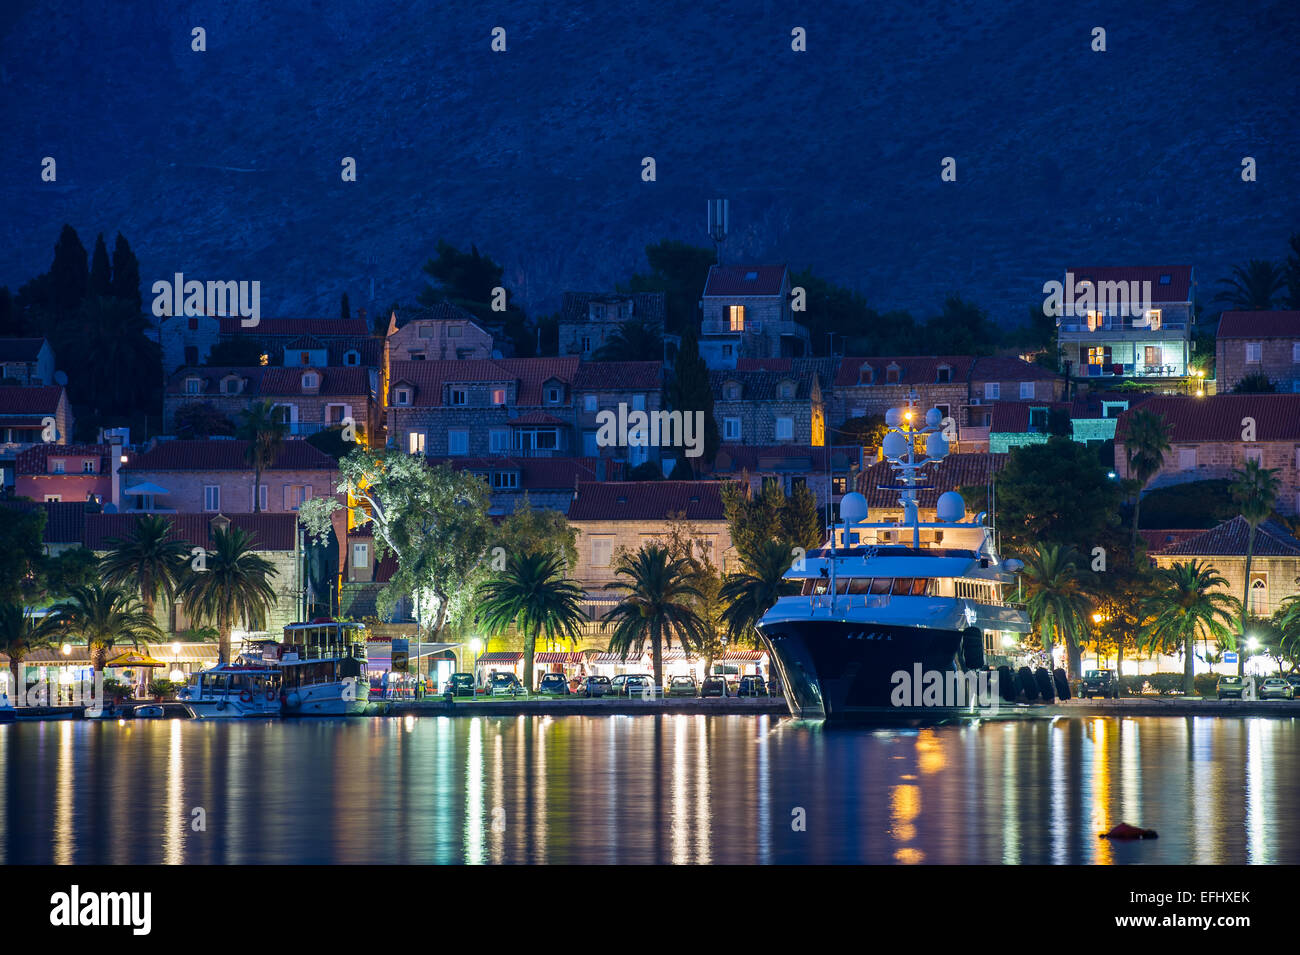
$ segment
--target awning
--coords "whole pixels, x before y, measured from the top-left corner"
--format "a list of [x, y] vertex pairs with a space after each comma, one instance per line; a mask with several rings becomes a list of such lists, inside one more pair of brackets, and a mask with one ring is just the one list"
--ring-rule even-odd
[[489, 665], [513, 665], [519, 663], [523, 657], [523, 653], [516, 651], [495, 651], [481, 654], [477, 659], [476, 663], [478, 666]]
[[[391, 665], [391, 641], [381, 641], [379, 642], [367, 642], [366, 648], [368, 669], [388, 669]], [[413, 660], [435, 656], [461, 645], [457, 643], [424, 642], [412, 641], [409, 644], [409, 659]]]
[[150, 657], [143, 653], [132, 650], [125, 652], [110, 660], [106, 661], [105, 666], [111, 668], [137, 667], [144, 668], [166, 668], [168, 664]]
[[616, 665], [639, 664], [641, 660], [641, 654], [630, 654], [625, 660], [619, 653], [601, 652], [597, 652], [589, 655], [586, 662], [593, 665]]
[[580, 651], [547, 651], [534, 654], [534, 663], [551, 664], [580, 664], [586, 662], [586, 656]]
[[133, 487], [125, 489], [122, 493], [128, 496], [139, 495], [169, 495], [171, 492], [167, 489], [155, 484], [149, 482], [145, 482]]

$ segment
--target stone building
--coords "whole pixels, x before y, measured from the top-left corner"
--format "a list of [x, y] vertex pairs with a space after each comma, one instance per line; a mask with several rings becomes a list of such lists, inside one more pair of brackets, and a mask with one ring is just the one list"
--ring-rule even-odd
[[482, 328], [468, 311], [449, 303], [438, 303], [427, 308], [394, 310], [391, 315], [385, 341], [386, 361], [443, 360], [490, 359], [501, 356], [495, 352], [493, 336]]
[[785, 265], [714, 265], [710, 269], [701, 301], [702, 313], [699, 348], [702, 357], [710, 369], [732, 369], [741, 358], [796, 358], [812, 355], [811, 341], [807, 328], [796, 320], [792, 305], [789, 271]]
[[85, 502], [92, 499], [101, 502], [111, 500], [113, 483], [112, 464], [114, 456], [110, 445], [59, 445], [37, 444], [19, 453], [15, 460], [14, 495], [49, 502]]
[[575, 426], [580, 436], [580, 445], [574, 444], [583, 457], [608, 459], [631, 468], [646, 462], [675, 457], [672, 453], [665, 454], [662, 447], [618, 442], [601, 445], [599, 415], [606, 411], [618, 414], [621, 406], [629, 412], [644, 411], [650, 416], [663, 409], [664, 367], [662, 361], [612, 362], [584, 361], [578, 367], [574, 377], [575, 405]]
[[1095, 392], [1077, 396], [1071, 401], [1000, 401], [993, 408], [990, 429], [989, 450], [996, 453], [1008, 451], [1015, 447], [1046, 443], [1051, 433], [1050, 425], [1053, 414], [1064, 417], [1069, 436], [1078, 443], [1102, 442], [1114, 439], [1118, 419], [1121, 414], [1147, 397], [1139, 393]]
[[[1276, 469], [1280, 486], [1275, 510], [1287, 516], [1300, 513], [1300, 395], [1220, 395], [1203, 397], [1153, 396], [1139, 407], [1163, 417], [1169, 427], [1170, 451], [1165, 453], [1163, 465], [1146, 486], [1152, 488], [1199, 480], [1230, 478], [1232, 470], [1241, 468], [1246, 460], [1258, 460], [1264, 467]], [[1129, 477], [1126, 435], [1129, 418], [1138, 408], [1120, 414], [1115, 441], [1115, 471], [1123, 478]]]
[[59, 386], [0, 386], [0, 468], [5, 486], [12, 487], [15, 480], [15, 460], [20, 452], [35, 445], [45, 443], [68, 444], [75, 423], [65, 389]]
[[384, 445], [379, 368], [361, 366], [347, 367], [311, 365], [296, 367], [184, 367], [170, 376], [163, 390], [164, 428], [175, 433], [178, 412], [189, 405], [206, 404], [235, 424], [240, 413], [259, 400], [270, 403], [288, 426], [288, 436], [300, 437], [343, 426], [350, 420], [356, 426], [358, 442]]
[[491, 513], [495, 516], [510, 515], [526, 496], [532, 507], [566, 512], [579, 482], [606, 481], [606, 461], [595, 457], [557, 458], [490, 456], [479, 457], [429, 458], [430, 465], [445, 464], [459, 471], [469, 471], [483, 478], [491, 491]]
[[1225, 311], [1220, 318], [1216, 343], [1216, 385], [1219, 393], [1228, 392], [1244, 378], [1253, 374], [1262, 374], [1274, 383], [1278, 392], [1300, 394], [1300, 311]]
[[[917, 492], [918, 510], [921, 522], [933, 522], [937, 520], [937, 500], [942, 493], [959, 490], [963, 487], [988, 487], [1007, 462], [1009, 455], [980, 452], [950, 454], [924, 473], [926, 486]], [[899, 492], [880, 489], [895, 484], [895, 473], [888, 463], [882, 460], [868, 465], [857, 478], [856, 489], [867, 498], [870, 522], [903, 520], [903, 509], [899, 502]], [[975, 515], [972, 511], [967, 516], [968, 520]]]
[[312, 357], [311, 364], [364, 365], [377, 366], [379, 359], [378, 347], [366, 344], [375, 340], [365, 319], [261, 319], [256, 326], [244, 327], [239, 317], [181, 316], [164, 316], [158, 320], [157, 330], [162, 353], [164, 377], [170, 377], [177, 369], [206, 363], [213, 346], [222, 341], [256, 341], [261, 348], [267, 364], [301, 365], [295, 353], [303, 351], [324, 353]]
[[25, 386], [54, 386], [55, 359], [54, 354], [47, 340], [43, 338], [27, 338], [8, 337], [0, 339], [0, 380]]
[[[253, 490], [254, 472], [246, 458], [247, 441], [215, 438], [204, 440], [171, 440], [154, 442], [145, 452], [131, 455], [120, 471], [121, 481], [120, 497], [112, 501], [121, 511], [132, 513], [224, 513], [228, 515], [251, 513], [254, 508]], [[263, 471], [257, 499], [263, 513], [296, 515], [300, 503], [311, 498], [334, 495], [338, 480], [337, 461], [304, 441], [285, 441], [280, 447], [271, 466]]]
[[[1265, 520], [1256, 530], [1250, 574], [1249, 611], [1254, 616], [1266, 617], [1275, 612], [1287, 598], [1300, 594], [1300, 541], [1278, 522]], [[1150, 555], [1158, 567], [1166, 568], [1177, 562], [1199, 560], [1212, 565], [1227, 582], [1227, 588], [1218, 588], [1238, 600], [1242, 598], [1249, 527], [1244, 518], [1238, 516], [1188, 538], [1167, 545]]]
[[[578, 355], [585, 360], [591, 360], [599, 349], [610, 341], [625, 323], [638, 322], [663, 331], [665, 324], [665, 295], [660, 292], [628, 293], [564, 292], [558, 325], [559, 355]], [[663, 356], [655, 355], [644, 357], [659, 359]]]
[[828, 502], [837, 507], [844, 494], [853, 488], [864, 464], [861, 446], [799, 446], [793, 445], [753, 446], [722, 444], [710, 475], [717, 480], [747, 483], [754, 492], [760, 491], [764, 480], [777, 480], [787, 495], [800, 485], [806, 486], [813, 492], [819, 507], [824, 508]]
[[733, 369], [713, 369], [709, 374], [714, 401], [714, 413], [722, 443], [761, 446], [784, 444], [807, 447], [825, 445], [826, 439], [828, 392], [835, 375], [835, 359], [778, 359], [763, 361], [741, 359]]

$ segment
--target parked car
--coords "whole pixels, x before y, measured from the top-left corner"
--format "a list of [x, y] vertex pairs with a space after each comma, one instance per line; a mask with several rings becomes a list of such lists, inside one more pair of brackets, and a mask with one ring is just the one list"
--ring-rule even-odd
[[1297, 696], [1300, 696], [1300, 673], [1294, 673], [1286, 676], [1285, 678], [1289, 684], [1290, 684]]
[[590, 698], [601, 697], [612, 694], [611, 682], [608, 677], [596, 675], [588, 677], [581, 692], [583, 696]]
[[668, 689], [668, 697], [696, 697], [698, 690], [694, 676], [687, 675], [677, 675], [670, 678]]
[[1105, 670], [1086, 670], [1079, 692], [1080, 697], [1090, 699], [1095, 696], [1099, 696], [1104, 699], [1118, 699], [1119, 693], [1119, 685], [1115, 670], [1103, 669]]
[[702, 698], [707, 697], [726, 697], [729, 695], [726, 681], [722, 676], [706, 676], [701, 684], [700, 695]]
[[1243, 677], [1234, 675], [1225, 675], [1220, 677], [1217, 686], [1217, 698], [1221, 700], [1228, 698], [1242, 699], [1246, 685]]
[[626, 696], [626, 682], [628, 678], [628, 674], [618, 674], [609, 681], [610, 685], [610, 694], [617, 696]]
[[464, 696], [473, 697], [475, 693], [474, 677], [471, 673], [452, 673], [444, 683], [442, 689], [443, 693], [458, 697]]
[[515, 696], [528, 695], [526, 690], [515, 674], [509, 672], [503, 673], [498, 672], [492, 677], [489, 688], [489, 696]]
[[750, 675], [741, 677], [736, 688], [736, 696], [741, 697], [755, 697], [767, 695], [767, 689], [761, 676]]
[[654, 680], [650, 675], [634, 674], [627, 676], [624, 695], [628, 696], [651, 697], [662, 694], [656, 692]]
[[557, 695], [570, 695], [569, 680], [561, 673], [547, 673], [542, 675], [538, 687], [538, 693]]
[[1275, 699], [1282, 699], [1289, 700], [1294, 699], [1294, 689], [1288, 681], [1281, 677], [1270, 677], [1263, 680], [1258, 689], [1258, 699], [1262, 700]]

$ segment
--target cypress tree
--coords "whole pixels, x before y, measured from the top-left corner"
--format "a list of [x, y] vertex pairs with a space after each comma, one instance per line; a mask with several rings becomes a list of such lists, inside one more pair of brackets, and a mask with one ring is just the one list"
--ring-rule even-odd
[[344, 292], [341, 297], [341, 317], [344, 321], [351, 319], [350, 306], [348, 294]]
[[55, 246], [53, 262], [49, 273], [51, 288], [53, 309], [61, 319], [73, 315], [81, 305], [86, 296], [88, 284], [87, 254], [75, 230], [66, 223]]
[[687, 461], [698, 470], [702, 466], [711, 466], [720, 444], [720, 438], [717, 423], [714, 416], [714, 400], [707, 366], [700, 355], [697, 340], [693, 333], [684, 337], [677, 359], [675, 372], [667, 390], [668, 402], [672, 410], [680, 410], [683, 415], [703, 410], [704, 436], [703, 456]]
[[130, 302], [136, 310], [142, 309], [142, 299], [140, 289], [140, 275], [138, 262], [126, 239], [119, 233], [116, 238], [112, 266], [112, 296]]
[[112, 295], [112, 288], [110, 264], [103, 234], [99, 233], [96, 240], [92, 254], [89, 278], [89, 295], [97, 297], [108, 297]]

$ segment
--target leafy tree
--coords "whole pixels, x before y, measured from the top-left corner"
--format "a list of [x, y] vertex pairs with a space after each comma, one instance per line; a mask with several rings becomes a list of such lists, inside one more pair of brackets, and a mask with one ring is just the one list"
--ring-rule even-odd
[[549, 508], [535, 508], [526, 493], [516, 504], [513, 511], [497, 524], [493, 538], [494, 546], [502, 547], [507, 555], [529, 552], [559, 556], [569, 570], [576, 569], [578, 562], [577, 529], [569, 523], [562, 512]]
[[1264, 372], [1254, 372], [1244, 376], [1232, 387], [1232, 394], [1269, 394], [1277, 392], [1277, 385]]
[[22, 510], [12, 507], [0, 507], [0, 603], [23, 605], [38, 596], [43, 586], [44, 545], [43, 538], [46, 516], [43, 509]]
[[351, 316], [351, 312], [348, 294], [344, 291], [341, 296], [340, 305], [340, 318], [345, 321], [350, 320]]
[[344, 430], [342, 426], [324, 428], [305, 438], [306, 442], [322, 452], [336, 459], [340, 459], [349, 453], [360, 443], [364, 444], [363, 437], [363, 429], [358, 426], [357, 432], [358, 442], [345, 440], [343, 436]]
[[492, 309], [493, 289], [504, 286], [504, 269], [489, 257], [481, 254], [475, 245], [467, 254], [444, 240], [439, 240], [436, 246], [436, 255], [422, 266], [422, 271], [435, 281], [437, 286], [427, 283], [417, 296], [418, 303], [426, 307], [441, 302], [450, 302], [468, 311], [481, 321], [491, 324], [503, 323], [506, 335], [512, 340], [517, 355], [528, 356], [535, 351], [535, 338], [526, 326], [526, 317], [521, 309], [507, 300], [505, 313], [496, 312]]
[[820, 546], [825, 537], [825, 522], [819, 510], [815, 496], [806, 484], [800, 483], [794, 486], [780, 515], [781, 531], [783, 543], [809, 550]]
[[1170, 427], [1163, 417], [1145, 409], [1137, 409], [1129, 418], [1126, 438], [1127, 470], [1136, 483], [1132, 520], [1132, 533], [1131, 544], [1134, 563], [1138, 563], [1138, 531], [1142, 491], [1146, 484], [1162, 467], [1165, 453], [1170, 450]]
[[100, 563], [94, 552], [80, 545], [66, 550], [55, 556], [45, 557], [43, 568], [45, 598], [56, 600], [68, 596], [74, 588], [91, 584], [100, 579]]
[[[996, 482], [996, 519], [1004, 551], [1021, 555], [1040, 542], [1071, 545], [1090, 555], [1096, 547], [1119, 550], [1123, 545], [1123, 537], [1119, 535], [1121, 490], [1092, 450], [1069, 439], [1050, 437], [1046, 443], [1014, 448]], [[984, 488], [962, 490], [969, 506], [984, 510]]]
[[605, 589], [618, 591], [621, 595], [619, 603], [602, 617], [603, 625], [611, 631], [609, 651], [621, 654], [623, 659], [635, 652], [641, 652], [648, 642], [651, 648], [655, 681], [662, 686], [664, 676], [662, 654], [665, 643], [670, 647], [674, 638], [685, 651], [697, 650], [706, 639], [705, 625], [692, 605], [704, 597], [691, 579], [691, 568], [685, 560], [674, 559], [667, 547], [649, 542], [633, 553], [623, 555], [616, 561], [615, 570], [619, 579], [605, 585]]
[[650, 269], [648, 273], [634, 275], [617, 287], [621, 293], [661, 292], [665, 295], [666, 332], [684, 336], [697, 334], [700, 320], [698, 304], [711, 266], [715, 263], [716, 256], [713, 250], [674, 240], [664, 240], [646, 247], [645, 253]]
[[1149, 490], [1144, 494], [1140, 526], [1144, 528], [1211, 528], [1237, 515], [1237, 511], [1230, 495], [1230, 483], [1226, 478], [1190, 482]]
[[1089, 630], [1088, 621], [1092, 600], [1090, 583], [1081, 569], [1082, 558], [1074, 548], [1062, 544], [1041, 543], [1025, 554], [1023, 577], [1026, 594], [1025, 604], [1032, 622], [1038, 630], [1050, 669], [1055, 638], [1059, 636], [1066, 644], [1070, 679], [1077, 679], [1080, 675], [1080, 652]]
[[780, 483], [772, 478], [764, 479], [757, 494], [753, 493], [749, 485], [736, 482], [725, 483], [720, 488], [724, 512], [733, 545], [741, 561], [751, 567], [767, 541], [777, 540], [790, 547], [797, 546], [783, 538], [782, 514], [786, 507], [786, 498]]
[[766, 540], [752, 556], [752, 562], [738, 572], [726, 575], [720, 595], [725, 607], [722, 618], [731, 642], [757, 645], [756, 623], [776, 602], [779, 597], [797, 593], [798, 585], [782, 576], [793, 566], [794, 554], [782, 541]]
[[56, 643], [61, 632], [61, 624], [57, 617], [50, 615], [36, 617], [19, 603], [2, 603], [0, 607], [0, 650], [8, 656], [11, 676], [11, 685], [14, 689], [13, 705], [22, 705], [24, 701], [25, 679], [23, 661], [31, 650], [50, 648]]
[[260, 513], [260, 489], [262, 472], [273, 465], [289, 427], [269, 401], [260, 400], [254, 402], [246, 409], [240, 412], [236, 433], [239, 438], [248, 442], [245, 452], [245, 459], [255, 473], [252, 489], [253, 513]]
[[373, 530], [377, 559], [391, 552], [399, 565], [396, 573], [379, 597], [380, 616], [388, 616], [399, 597], [415, 596], [426, 615], [433, 613], [428, 629], [435, 635], [464, 616], [479, 581], [486, 571], [491, 535], [488, 488], [482, 478], [444, 466], [430, 467], [423, 458], [392, 449], [357, 448], [339, 462], [340, 481], [336, 489], [349, 501], [343, 506], [334, 496], [315, 498], [299, 507], [300, 521], [317, 541], [329, 540], [333, 512], [345, 507], [353, 527], [369, 526]]
[[599, 361], [639, 361], [656, 360], [663, 355], [663, 342], [662, 333], [658, 326], [639, 320], [631, 320], [621, 324], [612, 337], [595, 352], [593, 359]]
[[872, 414], [848, 419], [835, 431], [837, 437], [836, 444], [845, 443], [856, 445], [873, 451], [879, 448], [888, 430], [883, 415]]
[[[263, 343], [258, 340], [241, 336], [235, 338], [217, 342], [211, 346], [204, 364], [208, 367], [252, 367], [260, 365], [264, 347]], [[282, 354], [267, 353], [269, 362], [275, 359], [274, 363], [279, 365]]]
[[48, 274], [50, 298], [49, 303], [55, 315], [61, 317], [71, 317], [86, 298], [89, 280], [86, 252], [75, 230], [66, 223], [54, 248], [54, 259]]
[[1293, 671], [1300, 669], [1300, 594], [1285, 598], [1273, 615], [1273, 622], [1279, 636], [1279, 643], [1281, 650], [1291, 663]]
[[1149, 619], [1141, 632], [1141, 646], [1149, 652], [1168, 652], [1179, 648], [1184, 654], [1184, 693], [1194, 694], [1194, 652], [1196, 639], [1212, 637], [1229, 646], [1235, 645], [1229, 627], [1237, 602], [1218, 588], [1227, 588], [1227, 582], [1212, 566], [1193, 560], [1158, 569], [1155, 573], [1156, 590], [1147, 597], [1143, 605]]
[[[1241, 469], [1233, 469], [1230, 491], [1233, 500], [1238, 506], [1240, 515], [1249, 525], [1241, 605], [1242, 613], [1240, 632], [1244, 640], [1246, 629], [1245, 615], [1250, 611], [1249, 597], [1250, 576], [1256, 533], [1259, 525], [1269, 518], [1273, 511], [1280, 485], [1277, 470], [1263, 467], [1259, 461], [1247, 459]], [[1244, 658], [1238, 655], [1238, 673], [1243, 673]]]
[[214, 527], [212, 533], [212, 548], [206, 551], [205, 569], [189, 573], [178, 593], [191, 617], [214, 626], [218, 632], [219, 659], [229, 663], [232, 631], [236, 623], [243, 622], [247, 629], [255, 629], [268, 616], [276, 601], [276, 594], [269, 580], [279, 574], [272, 563], [255, 552], [253, 535], [234, 526], [226, 528]]
[[137, 517], [130, 536], [121, 539], [113, 538], [106, 541], [109, 549], [100, 563], [100, 570], [105, 582], [113, 586], [126, 588], [139, 594], [145, 611], [153, 620], [156, 601], [161, 595], [172, 605], [184, 581], [191, 556], [190, 548], [185, 542], [171, 537], [172, 523], [158, 514]]
[[682, 561], [687, 569], [687, 581], [698, 590], [701, 596], [691, 604], [703, 624], [701, 640], [698, 651], [704, 662], [704, 674], [710, 673], [715, 658], [726, 650], [725, 603], [721, 595], [723, 583], [722, 576], [714, 562], [711, 541], [695, 524], [687, 520], [683, 512], [668, 515], [666, 532], [654, 539], [668, 550], [672, 559]]
[[98, 584], [91, 585], [71, 588], [67, 599], [53, 607], [54, 619], [69, 632], [84, 639], [91, 652], [93, 669], [97, 672], [103, 671], [108, 651], [119, 642], [129, 640], [133, 647], [138, 647], [141, 639], [161, 639], [162, 635], [153, 618], [145, 612], [137, 598], [122, 589]]
[[931, 348], [946, 354], [979, 355], [991, 354], [996, 348], [1001, 338], [1001, 331], [982, 308], [955, 295], [951, 295], [946, 298], [940, 314], [930, 319], [926, 325], [926, 339], [932, 343]]
[[177, 437], [184, 439], [206, 438], [216, 436], [234, 436], [236, 430], [234, 422], [210, 402], [196, 402], [183, 405], [175, 412], [174, 427]]
[[486, 580], [479, 588], [477, 599], [477, 617], [490, 634], [500, 634], [516, 626], [524, 635], [524, 684], [530, 691], [534, 688], [533, 673], [537, 638], [544, 634], [549, 641], [563, 640], [574, 641], [580, 636], [585, 618], [582, 605], [585, 597], [583, 590], [565, 577], [564, 559], [559, 553], [525, 552], [507, 556], [504, 570]]
[[1252, 258], [1245, 266], [1235, 266], [1230, 277], [1219, 282], [1225, 288], [1215, 299], [1233, 309], [1246, 310], [1271, 310], [1281, 301], [1281, 292], [1286, 286], [1286, 273], [1276, 262]]
[[685, 336], [677, 358], [674, 371], [667, 388], [667, 401], [669, 409], [681, 411], [683, 415], [702, 412], [704, 427], [702, 456], [694, 459], [678, 458], [696, 466], [710, 467], [715, 458], [721, 441], [714, 413], [714, 399], [707, 366], [701, 357], [698, 348], [698, 341], [693, 333]]

